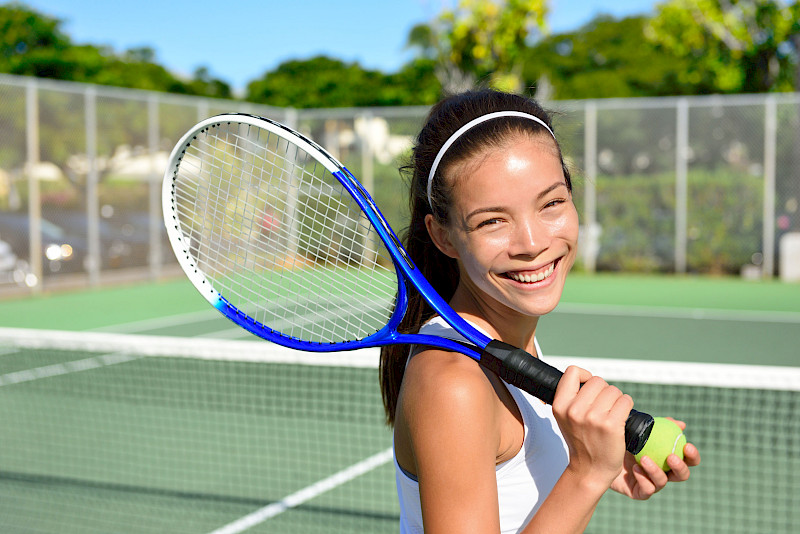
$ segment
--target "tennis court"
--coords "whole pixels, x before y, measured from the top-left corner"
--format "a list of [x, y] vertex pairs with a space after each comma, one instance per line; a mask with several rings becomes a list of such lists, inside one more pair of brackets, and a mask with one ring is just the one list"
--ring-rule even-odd
[[[187, 281], [181, 280], [1, 302], [0, 408], [4, 420], [0, 430], [0, 531], [11, 532], [397, 532], [397, 510], [388, 431], [383, 424], [374, 351], [311, 356], [277, 348], [252, 338], [213, 311]], [[541, 323], [539, 338], [544, 351], [558, 367], [573, 359], [612, 379], [633, 395], [640, 410], [687, 419], [690, 439], [700, 447], [704, 461], [689, 484], [677, 485], [645, 504], [612, 497], [603, 502], [588, 532], [796, 532], [800, 522], [800, 484], [794, 474], [799, 468], [800, 422], [795, 414], [800, 406], [800, 285], [707, 278], [591, 276], [575, 274], [569, 284], [561, 307]]]

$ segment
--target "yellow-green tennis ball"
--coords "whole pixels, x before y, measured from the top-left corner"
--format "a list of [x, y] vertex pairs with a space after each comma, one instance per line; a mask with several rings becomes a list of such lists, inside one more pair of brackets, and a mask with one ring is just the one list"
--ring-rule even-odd
[[663, 417], [655, 417], [651, 433], [645, 445], [641, 451], [635, 455], [637, 462], [641, 463], [642, 457], [647, 456], [650, 458], [666, 472], [671, 469], [667, 464], [667, 457], [671, 454], [675, 454], [683, 460], [683, 450], [686, 443], [686, 439], [680, 427], [672, 421]]

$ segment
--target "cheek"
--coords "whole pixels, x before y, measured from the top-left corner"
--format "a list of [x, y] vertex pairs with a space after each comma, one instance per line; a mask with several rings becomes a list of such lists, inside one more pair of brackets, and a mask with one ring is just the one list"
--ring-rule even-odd
[[485, 276], [487, 272], [491, 270], [493, 264], [497, 258], [506, 252], [509, 244], [508, 236], [498, 233], [497, 235], [476, 237], [474, 236], [461, 236], [456, 247], [459, 252], [459, 262], [463, 271], [467, 273], [470, 278], [477, 281]]
[[464, 245], [466, 253], [464, 257], [471, 263], [487, 266], [498, 256], [504, 253], [507, 249], [509, 245], [509, 236], [501, 231], [494, 234], [488, 234], [478, 237], [473, 237], [465, 241]]
[[579, 221], [576, 208], [570, 202], [564, 209], [560, 216], [550, 221], [548, 225], [552, 236], [563, 240], [573, 244], [577, 244], [579, 229]]

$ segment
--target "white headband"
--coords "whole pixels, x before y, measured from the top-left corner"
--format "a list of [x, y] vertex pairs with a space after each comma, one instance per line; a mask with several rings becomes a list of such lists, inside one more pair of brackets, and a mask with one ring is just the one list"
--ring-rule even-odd
[[433, 179], [439, 164], [442, 158], [446, 152], [455, 141], [467, 131], [477, 125], [491, 119], [503, 117], [520, 117], [532, 120], [543, 126], [551, 135], [555, 140], [555, 135], [549, 126], [541, 119], [533, 115], [527, 113], [515, 111], [500, 111], [483, 115], [467, 123], [460, 128], [443, 144], [436, 157], [430, 171], [427, 183], [427, 196], [429, 204], [433, 209], [431, 196]]

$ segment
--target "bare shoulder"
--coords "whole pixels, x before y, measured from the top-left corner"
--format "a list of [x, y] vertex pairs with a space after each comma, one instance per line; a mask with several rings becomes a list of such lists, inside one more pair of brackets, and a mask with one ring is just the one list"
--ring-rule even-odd
[[496, 398], [493, 387], [478, 363], [469, 357], [456, 353], [434, 349], [430, 349], [417, 354], [410, 359], [404, 376], [401, 397], [405, 408], [417, 409], [422, 406], [433, 407], [438, 416], [473, 413], [480, 409], [492, 409]]
[[[409, 361], [401, 389], [395, 427], [395, 450], [397, 459], [401, 466], [418, 477], [421, 490], [425, 488], [424, 496], [456, 494], [480, 496], [479, 503], [492, 502], [491, 494], [486, 494], [493, 485], [497, 453], [500, 441], [500, 419], [497, 415], [498, 401], [491, 383], [478, 363], [464, 355], [438, 350], [427, 350], [416, 355]], [[474, 503], [466, 507], [474, 511], [479, 509], [479, 504]], [[442, 505], [445, 510], [453, 503]]]

